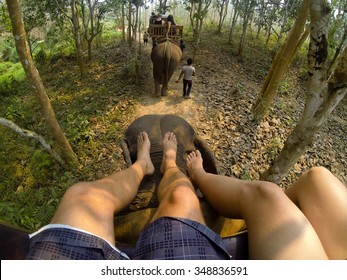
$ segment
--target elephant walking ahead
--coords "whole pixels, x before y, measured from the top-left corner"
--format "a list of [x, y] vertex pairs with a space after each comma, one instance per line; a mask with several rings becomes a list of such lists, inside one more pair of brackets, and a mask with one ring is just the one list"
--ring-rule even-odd
[[[182, 56], [182, 52], [178, 44], [174, 41], [167, 38], [164, 38], [160, 40], [153, 46], [151, 54], [151, 58], [153, 65], [153, 75], [155, 86], [155, 95], [158, 97], [167, 95], [168, 85], [171, 77], [179, 64]], [[162, 87], [160, 91], [160, 84]]]

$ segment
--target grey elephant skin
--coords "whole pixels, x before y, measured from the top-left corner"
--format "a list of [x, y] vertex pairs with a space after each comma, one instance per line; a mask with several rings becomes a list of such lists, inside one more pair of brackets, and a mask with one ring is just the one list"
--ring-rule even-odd
[[143, 179], [139, 188], [139, 196], [144, 196], [136, 200], [130, 207], [131, 210], [135, 210], [150, 207], [157, 207], [158, 203], [156, 194], [157, 188], [161, 180], [162, 176], [160, 168], [162, 162], [163, 154], [162, 140], [166, 132], [172, 132], [176, 135], [177, 141], [177, 166], [183, 173], [187, 175], [187, 167], [185, 161], [186, 156], [193, 150], [200, 150], [202, 154], [204, 167], [208, 172], [216, 174], [218, 173], [214, 156], [212, 151], [204, 140], [196, 134], [191, 125], [181, 117], [174, 115], [145, 115], [135, 120], [126, 131], [124, 140], [121, 144], [124, 156], [127, 166], [131, 165], [136, 161], [137, 155], [137, 136], [142, 131], [146, 131], [151, 142], [150, 155], [156, 172], [151, 176], [147, 176]]
[[[136, 144], [137, 136], [140, 131], [146, 131], [149, 135], [152, 143], [151, 154], [156, 170], [159, 170], [161, 162], [162, 152], [161, 143], [163, 134], [168, 131], [172, 131], [177, 135], [178, 141], [178, 164], [182, 171], [186, 173], [186, 167], [183, 160], [186, 154], [195, 149], [199, 149], [202, 153], [206, 170], [212, 173], [217, 173], [217, 170], [212, 152], [204, 141], [196, 135], [193, 128], [184, 120], [178, 116], [170, 115], [148, 115], [135, 120], [126, 132], [126, 137], [122, 144], [124, 155], [128, 166], [132, 164], [136, 159]], [[117, 247], [130, 256], [133, 252], [137, 240], [140, 232], [150, 221], [156, 209], [157, 202], [156, 197], [156, 189], [162, 175], [157, 172], [154, 175], [146, 177], [141, 184], [138, 197], [134, 201], [126, 213], [117, 214], [115, 221], [115, 238]], [[243, 220], [236, 220], [226, 219], [216, 214], [202, 198], [200, 198], [202, 210], [207, 225], [216, 232], [222, 236], [227, 249], [235, 259], [248, 259], [248, 238], [245, 224]], [[0, 260], [20, 260], [24, 259], [29, 249], [29, 231], [9, 225], [0, 221]]]
[[[154, 175], [146, 176], [141, 182], [137, 196], [129, 206], [116, 216], [115, 221], [115, 235], [117, 242], [135, 243], [141, 230], [149, 223], [156, 210], [158, 205], [157, 194], [157, 189], [162, 177], [160, 170], [163, 154], [162, 141], [163, 137], [166, 132], [173, 132], [176, 136], [178, 144], [177, 151], [177, 167], [185, 174], [187, 174], [187, 167], [185, 163], [186, 156], [193, 150], [198, 150], [202, 153], [204, 169], [208, 172], [218, 174], [216, 162], [212, 151], [204, 140], [198, 136], [192, 126], [181, 117], [174, 115], [145, 115], [135, 120], [128, 128], [125, 133], [125, 139], [121, 142], [124, 158], [128, 167], [136, 161], [137, 149], [137, 136], [142, 131], [146, 131], [151, 142], [150, 154], [155, 170]], [[207, 225], [218, 233], [226, 232], [226, 236], [231, 232], [237, 232], [244, 227], [244, 223], [226, 219], [218, 215], [200, 195], [201, 208]], [[225, 230], [226, 226], [229, 229]]]
[[[157, 97], [162, 96], [167, 96], [168, 84], [173, 74], [178, 66], [182, 56], [182, 52], [179, 46], [176, 42], [171, 40], [167, 38], [164, 38], [154, 44], [151, 54], [151, 58], [153, 65], [153, 75], [155, 87], [155, 94]], [[162, 85], [162, 87], [159, 86]]]

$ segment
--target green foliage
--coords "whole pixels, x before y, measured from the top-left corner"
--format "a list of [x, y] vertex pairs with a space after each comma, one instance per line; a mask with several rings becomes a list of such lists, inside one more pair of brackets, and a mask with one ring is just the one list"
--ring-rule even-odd
[[71, 32], [67, 32], [64, 26], [56, 25], [52, 25], [48, 30], [44, 41], [38, 44], [33, 52], [33, 56], [37, 65], [41, 66], [51, 61], [55, 62], [54, 61], [60, 58], [65, 56], [69, 56], [75, 53], [74, 41], [72, 37]]
[[283, 140], [279, 137], [274, 137], [269, 141], [268, 148], [268, 156], [271, 161], [273, 161], [276, 157], [278, 153], [282, 150], [283, 146]]
[[131, 79], [132, 82], [136, 82], [136, 78], [139, 72], [140, 67], [140, 63], [137, 58], [132, 57], [127, 60], [124, 63], [120, 71], [120, 75], [125, 78], [130, 79]]
[[244, 180], [250, 181], [254, 179], [250, 173], [249, 170], [245, 169], [247, 170], [244, 170], [243, 174], [241, 175], [241, 179]]
[[18, 91], [19, 87], [25, 80], [25, 73], [20, 63], [16, 63], [14, 64], [10, 62], [3, 62], [1, 63], [0, 64], [0, 95], [3, 95], [14, 94]]
[[290, 93], [289, 92], [290, 85], [289, 85], [288, 81], [282, 81], [280, 84], [279, 89], [279, 93], [286, 94]]
[[[54, 187], [49, 188], [48, 186], [35, 189], [24, 190], [19, 188], [17, 191], [7, 194], [9, 198], [13, 199], [17, 202], [5, 201], [0, 202], [0, 214], [4, 221], [17, 226], [31, 230], [31, 231], [36, 230], [44, 225], [49, 223], [58, 205], [64, 190]], [[28, 202], [30, 198], [30, 204]]]
[[103, 44], [108, 44], [117, 41], [122, 38], [122, 32], [118, 30], [116, 30], [116, 23], [112, 20], [105, 20], [103, 24], [103, 27], [101, 35], [101, 40]]
[[11, 24], [9, 16], [6, 5], [5, 4], [0, 2], [0, 35], [4, 32], [9, 32], [11, 29]]
[[280, 110], [284, 111], [288, 109], [286, 104], [285, 102], [280, 100], [281, 101], [279, 101], [275, 103], [275, 107], [279, 110]]
[[94, 132], [91, 128], [90, 126], [90, 122], [83, 116], [75, 114], [69, 114], [67, 118], [67, 123], [66, 127], [69, 138], [70, 139], [76, 144], [80, 142], [80, 141], [87, 142], [93, 140], [94, 136], [95, 136]]
[[205, 24], [204, 26], [204, 30], [208, 32], [215, 32], [217, 30], [218, 26], [217, 22], [213, 21], [210, 22]]
[[241, 82], [237, 82], [236, 87], [236, 89], [238, 93], [242, 93], [245, 89], [245, 87]]
[[34, 58], [35, 58], [35, 62], [39, 65], [43, 65], [47, 62], [49, 58], [47, 52], [43, 49], [41, 48], [36, 54]]
[[63, 180], [60, 185], [50, 186], [48, 182], [53, 179], [57, 172], [57, 168], [50, 155], [41, 150], [33, 148], [28, 140], [19, 136], [8, 129], [0, 126], [0, 141], [2, 144], [2, 149], [0, 155], [0, 164], [2, 171], [0, 174], [0, 217], [5, 221], [11, 224], [29, 229], [34, 230], [49, 222], [55, 210], [61, 196], [64, 190], [65, 185]]
[[2, 61], [15, 63], [19, 62], [18, 54], [17, 54], [13, 37], [9, 36], [2, 36], [4, 37], [0, 37], [0, 62]]

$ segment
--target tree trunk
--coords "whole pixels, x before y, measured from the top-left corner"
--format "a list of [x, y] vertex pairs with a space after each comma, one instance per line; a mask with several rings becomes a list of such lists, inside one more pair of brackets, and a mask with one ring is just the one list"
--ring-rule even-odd
[[333, 68], [338, 57], [339, 56], [342, 49], [344, 45], [347, 38], [347, 22], [346, 22], [344, 30], [344, 33], [340, 42], [337, 48], [336, 49], [333, 59], [331, 61], [328, 69], [328, 73], [331, 73], [331, 69]]
[[124, 1], [122, 1], [121, 8], [121, 12], [122, 12], [121, 16], [122, 16], [121, 20], [122, 24], [122, 41], [124, 42], [126, 41], [125, 30], [125, 5]]
[[23, 129], [11, 121], [0, 117], [0, 124], [6, 127], [7, 127], [18, 134], [28, 138], [34, 139], [35, 140], [42, 145], [43, 148], [57, 161], [61, 164], [63, 165], [65, 164], [63, 160], [61, 158], [51, 147], [45, 140], [42, 136], [34, 132], [29, 130]]
[[78, 15], [76, 9], [75, 0], [71, 0], [70, 4], [72, 16], [71, 21], [72, 19], [74, 38], [75, 42], [77, 59], [80, 71], [82, 78], [85, 78], [86, 76], [86, 72], [83, 60], [82, 53], [81, 48], [82, 50], [81, 43], [79, 32], [79, 22]]
[[90, 0], [88, 0], [87, 3], [89, 10], [89, 14], [90, 30], [90, 34], [88, 38], [88, 25], [84, 28], [86, 28], [85, 32], [86, 36], [86, 40], [88, 45], [88, 60], [91, 61], [92, 59], [92, 43], [97, 33], [97, 31], [95, 32], [94, 20], [95, 6], [97, 3], [97, 1], [92, 4]]
[[255, 120], [259, 121], [265, 116], [270, 105], [276, 93], [278, 87], [284, 75], [288, 69], [291, 63], [294, 58], [297, 51], [306, 38], [308, 33], [304, 32], [305, 24], [309, 11], [309, 0], [304, 0], [298, 17], [281, 48], [279, 49], [265, 80], [264, 81], [260, 92], [258, 98], [252, 108]]
[[218, 27], [217, 32], [219, 34], [221, 33], [222, 29], [225, 19], [226, 15], [228, 11], [229, 0], [221, 0], [220, 3], [220, 7], [218, 7], [219, 19]]
[[263, 179], [278, 183], [286, 176], [290, 169], [304, 152], [308, 149], [313, 142], [316, 134], [333, 110], [347, 93], [347, 47], [340, 55], [338, 62], [333, 74], [327, 80], [326, 73], [326, 65], [328, 45], [328, 25], [330, 8], [325, 0], [319, 0], [315, 1], [310, 1], [311, 27], [309, 52], [308, 55], [308, 71], [309, 75], [308, 82], [308, 91], [306, 103], [304, 111], [297, 125], [293, 131], [289, 136], [282, 150], [271, 166], [261, 177]]
[[131, 1], [128, 1], [128, 6], [129, 4], [128, 11], [128, 45], [130, 49], [132, 46], [132, 30], [131, 26], [132, 16]]
[[[139, 66], [140, 68], [139, 61], [139, 48], [141, 44], [140, 45], [140, 34], [136, 31], [138, 31], [139, 17], [139, 5], [136, 4], [135, 7], [135, 21], [134, 28], [135, 26], [134, 39], [134, 49], [135, 67], [135, 84], [139, 85], [139, 79], [140, 73]], [[137, 38], [138, 36], [139, 38]]]
[[241, 38], [239, 43], [238, 54], [238, 55], [242, 55], [244, 49], [246, 38], [246, 33], [248, 25], [248, 23], [252, 15], [254, 6], [256, 3], [256, 1], [252, 0], [248, 0], [248, 2], [246, 5], [244, 18], [242, 32]]
[[229, 40], [228, 40], [230, 44], [232, 42], [233, 32], [235, 28], [238, 15], [239, 4], [239, 0], [236, 0], [235, 6], [234, 7], [234, 11], [233, 15], [232, 22], [230, 29], [229, 36]]
[[193, 32], [193, 61], [195, 57], [197, 52], [200, 41], [200, 37], [203, 24], [203, 22], [207, 13], [207, 11], [212, 2], [212, 0], [200, 0], [196, 1], [190, 1], [190, 15], [189, 13], [191, 25]]
[[42, 113], [47, 125], [51, 132], [58, 147], [61, 156], [66, 163], [76, 163], [77, 161], [76, 157], [57, 121], [54, 112], [40, 76], [33, 62], [28, 45], [24, 28], [23, 17], [22, 11], [18, 0], [6, 0], [10, 16], [12, 27], [14, 37], [19, 58], [25, 71], [30, 83], [34, 89], [41, 107]]

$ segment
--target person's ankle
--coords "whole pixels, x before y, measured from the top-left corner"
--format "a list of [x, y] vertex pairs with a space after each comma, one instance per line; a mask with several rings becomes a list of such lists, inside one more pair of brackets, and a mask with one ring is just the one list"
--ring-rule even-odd
[[195, 182], [196, 182], [205, 174], [206, 174], [205, 170], [203, 168], [199, 167], [194, 169], [189, 172], [189, 177]]

